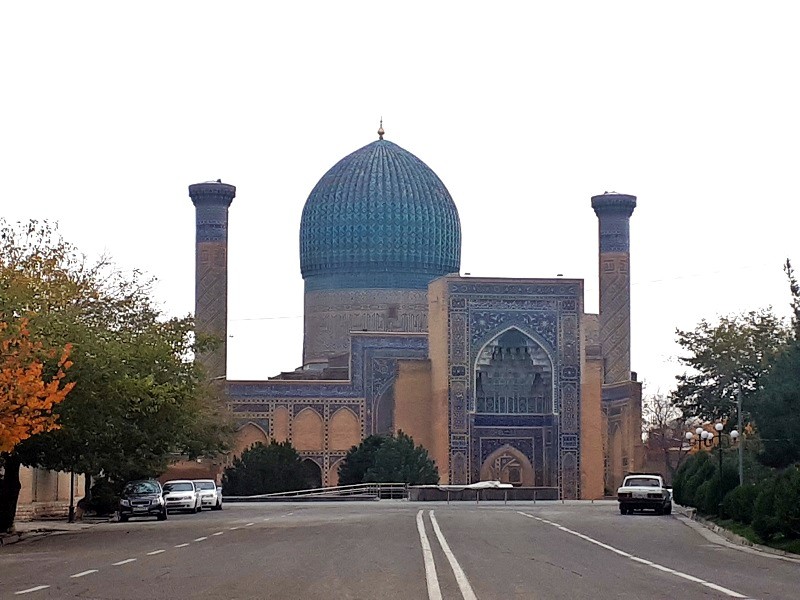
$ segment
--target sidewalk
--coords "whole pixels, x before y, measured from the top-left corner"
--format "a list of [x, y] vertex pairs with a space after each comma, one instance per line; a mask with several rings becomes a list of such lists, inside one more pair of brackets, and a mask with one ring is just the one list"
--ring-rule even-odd
[[65, 533], [73, 533], [88, 529], [97, 524], [109, 522], [114, 519], [110, 517], [84, 517], [83, 520], [70, 523], [64, 518], [60, 519], [50, 519], [15, 522], [14, 533], [0, 533], [0, 547], [43, 536]]

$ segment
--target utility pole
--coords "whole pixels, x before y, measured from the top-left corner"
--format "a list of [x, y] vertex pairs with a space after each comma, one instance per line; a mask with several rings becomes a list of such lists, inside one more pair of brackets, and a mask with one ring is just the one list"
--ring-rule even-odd
[[745, 439], [746, 437], [743, 428], [742, 405], [742, 389], [740, 384], [737, 389], [737, 402], [738, 424], [738, 430], [741, 438], [739, 444], [738, 453], [739, 465], [739, 486], [743, 485], [744, 481], [743, 464], [743, 458]]

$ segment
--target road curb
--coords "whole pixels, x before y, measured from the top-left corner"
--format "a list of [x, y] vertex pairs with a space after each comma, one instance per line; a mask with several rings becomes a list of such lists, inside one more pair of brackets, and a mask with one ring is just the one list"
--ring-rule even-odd
[[732, 544], [746, 547], [756, 551], [792, 562], [800, 563], [800, 556], [777, 549], [755, 543], [716, 524], [698, 515], [696, 509], [678, 505], [673, 502], [674, 510], [685, 518], [694, 522], [708, 530], [723, 538]]
[[82, 532], [97, 524], [111, 522], [112, 518], [85, 521], [69, 524], [64, 522], [32, 521], [23, 521], [17, 524], [18, 529], [11, 533], [0, 533], [0, 547], [11, 545], [29, 540], [53, 535]]

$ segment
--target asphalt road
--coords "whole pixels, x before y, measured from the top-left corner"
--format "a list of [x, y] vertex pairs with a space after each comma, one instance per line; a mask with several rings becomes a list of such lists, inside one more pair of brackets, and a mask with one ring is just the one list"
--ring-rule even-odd
[[226, 505], [225, 511], [171, 516], [167, 522], [145, 521], [100, 524], [80, 532], [36, 538], [0, 549], [0, 598], [141, 600], [146, 599], [417, 599], [421, 600], [562, 599], [660, 599], [729, 598], [796, 599], [800, 597], [800, 564], [737, 548], [673, 516], [619, 515], [615, 503], [481, 503], [413, 503], [402, 501], [378, 502]]

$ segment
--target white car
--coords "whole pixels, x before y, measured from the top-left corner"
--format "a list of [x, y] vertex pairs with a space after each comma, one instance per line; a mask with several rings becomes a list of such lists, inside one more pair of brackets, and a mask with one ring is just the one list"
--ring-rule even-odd
[[219, 488], [214, 480], [210, 479], [203, 480], [194, 480], [195, 485], [199, 491], [202, 508], [208, 508], [212, 510], [222, 510], [222, 501], [223, 501], [221, 488]]
[[201, 501], [199, 491], [192, 480], [171, 480], [163, 483], [164, 497], [166, 505], [167, 511], [175, 511], [179, 510], [191, 512], [200, 512], [201, 508]]

